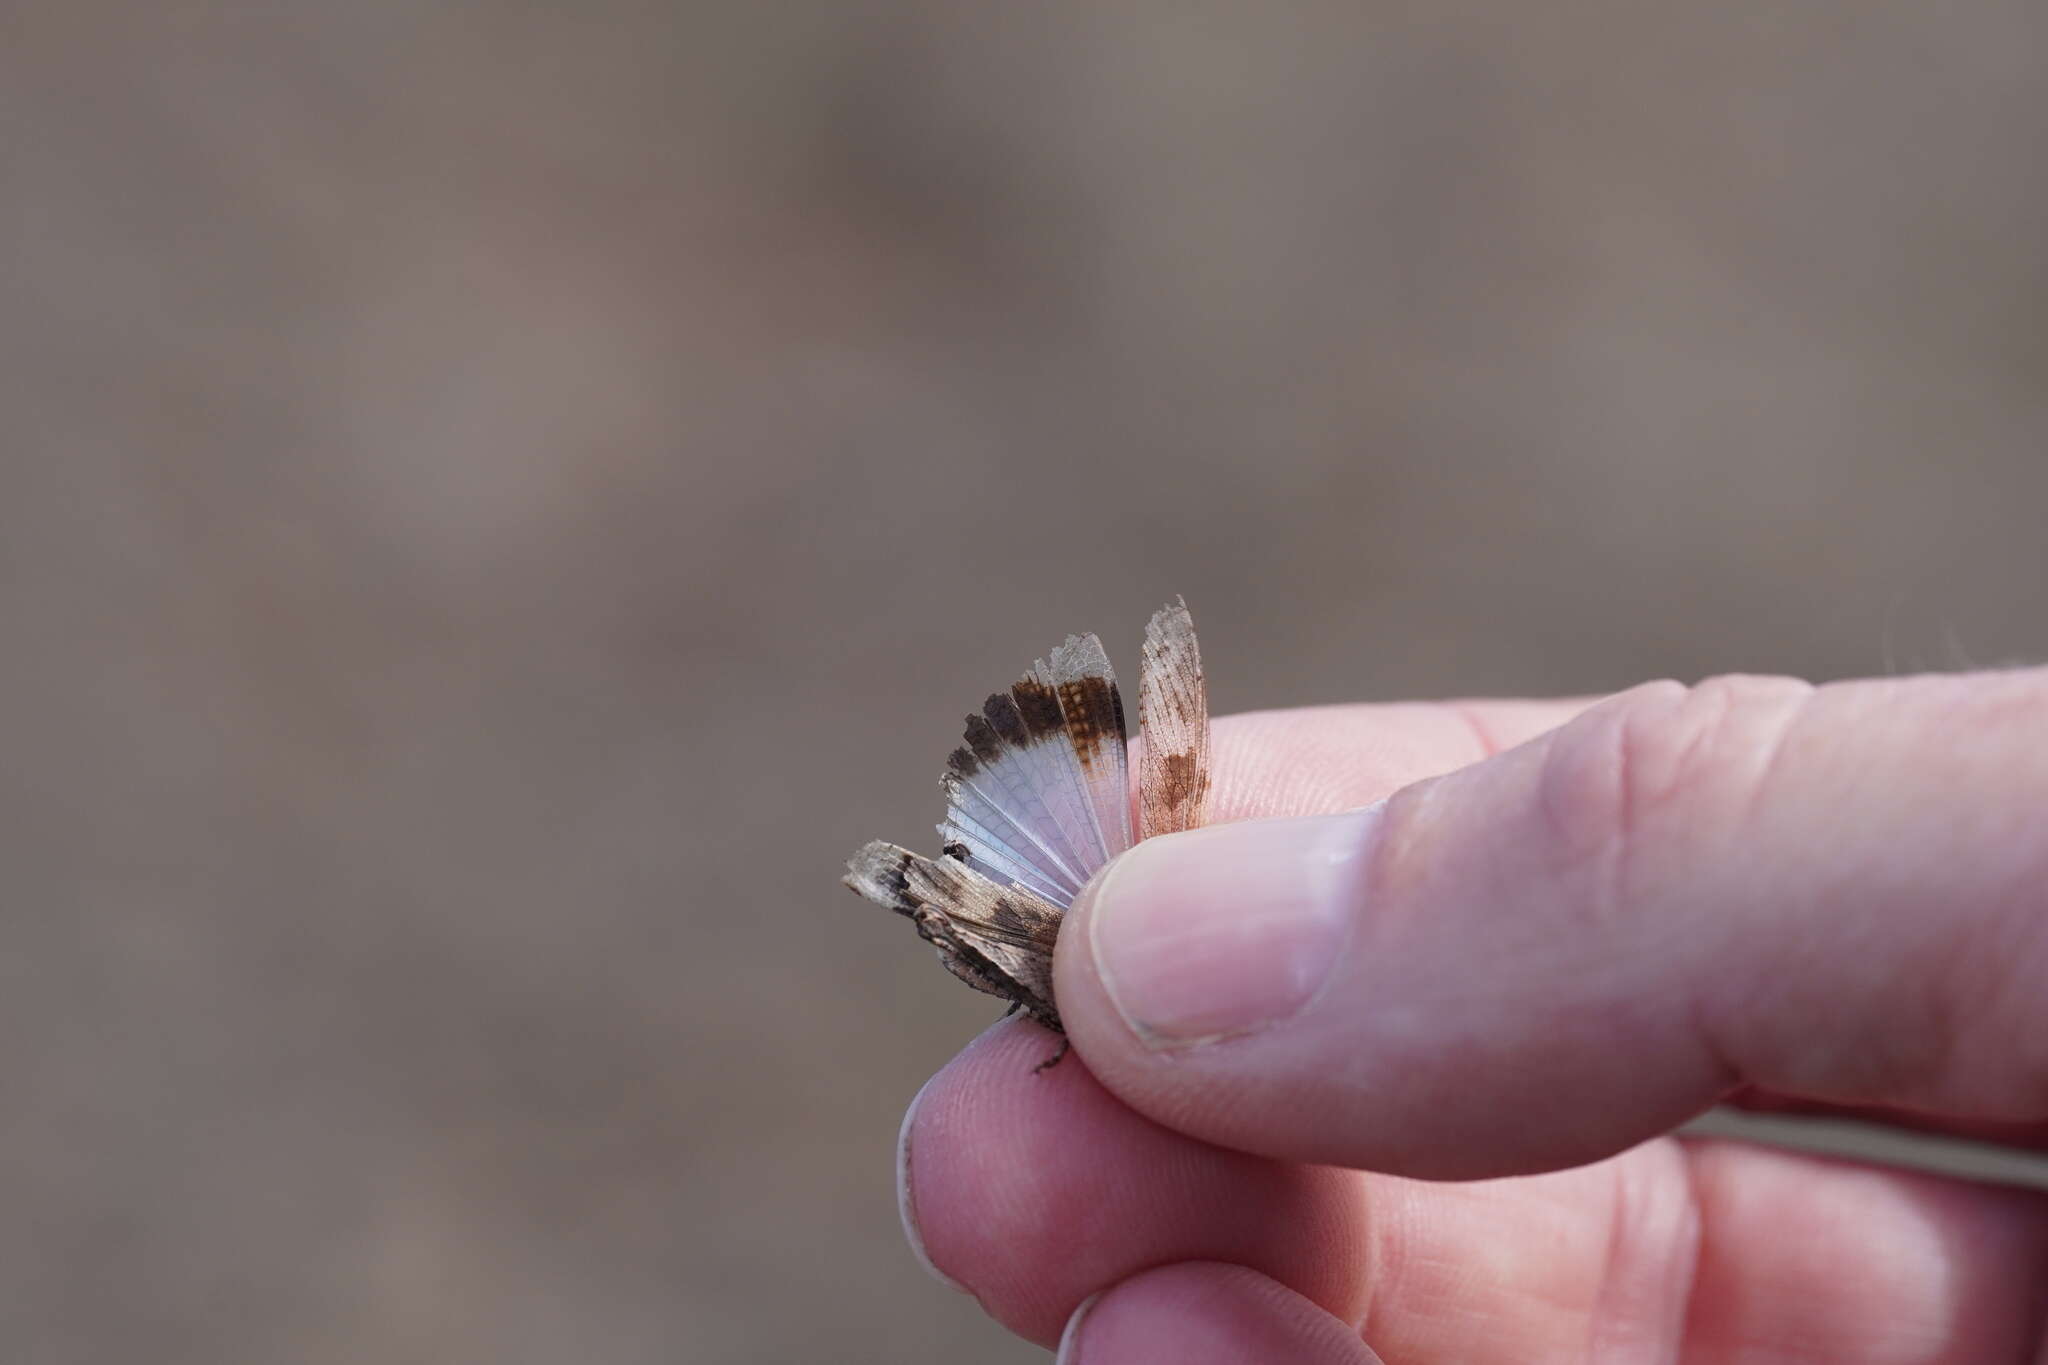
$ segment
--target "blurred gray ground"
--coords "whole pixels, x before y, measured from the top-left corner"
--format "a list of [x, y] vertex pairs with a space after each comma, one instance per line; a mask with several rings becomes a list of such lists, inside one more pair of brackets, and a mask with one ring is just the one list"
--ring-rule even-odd
[[1221, 710], [1412, 695], [1569, 692], [1743, 668], [1830, 676], [2046, 657], [2048, 9], [2032, 1], [1484, 5], [400, 4], [111, 4], [11, 6], [0, 18], [0, 842], [1, 1356], [11, 1361], [893, 1362], [1038, 1359], [920, 1274], [899, 1245], [888, 1166], [900, 1106], [993, 1011], [835, 885], [840, 858], [866, 836], [921, 837], [957, 714], [1066, 631], [1096, 627], [1127, 661], [1146, 611], [1176, 591], [1196, 607]]

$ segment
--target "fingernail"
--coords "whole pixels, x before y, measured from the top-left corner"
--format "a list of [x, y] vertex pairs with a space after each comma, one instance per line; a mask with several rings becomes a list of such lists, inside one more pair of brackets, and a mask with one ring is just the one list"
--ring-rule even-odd
[[962, 1293], [968, 1293], [967, 1288], [940, 1270], [931, 1259], [925, 1247], [916, 1214], [913, 1190], [912, 1134], [921, 1105], [936, 1076], [924, 1085], [910, 1102], [899, 1131], [896, 1161], [897, 1202], [904, 1232], [915, 1259], [926, 1272], [943, 1285]]
[[1053, 1365], [1077, 1365], [1080, 1358], [1078, 1352], [1080, 1331], [1084, 1319], [1102, 1296], [1100, 1291], [1086, 1299], [1074, 1310], [1063, 1331]]
[[1150, 1048], [1161, 1049], [1210, 1042], [1251, 1032], [1296, 1014], [1319, 992], [1345, 943], [1358, 898], [1365, 856], [1380, 807], [1337, 815], [1217, 825], [1148, 840], [1121, 855], [1092, 890], [1088, 921], [1093, 964], [1110, 998], [1133, 1033]]

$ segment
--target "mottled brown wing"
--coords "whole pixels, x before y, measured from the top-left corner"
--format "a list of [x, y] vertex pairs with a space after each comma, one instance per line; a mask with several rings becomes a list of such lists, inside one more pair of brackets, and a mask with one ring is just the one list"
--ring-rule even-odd
[[1184, 601], [1179, 599], [1154, 614], [1146, 630], [1140, 679], [1139, 709], [1143, 743], [1139, 779], [1141, 815], [1139, 834], [1141, 839], [1198, 827], [1204, 822], [1209, 785], [1209, 726], [1205, 684], [1193, 622]]
[[913, 918], [922, 937], [933, 944], [948, 971], [974, 988], [1012, 1001], [1052, 1028], [1060, 1027], [1052, 989], [1052, 953], [1063, 911], [1020, 887], [998, 885], [952, 856], [930, 859], [880, 840], [861, 848], [850, 862], [844, 884], [866, 899]]

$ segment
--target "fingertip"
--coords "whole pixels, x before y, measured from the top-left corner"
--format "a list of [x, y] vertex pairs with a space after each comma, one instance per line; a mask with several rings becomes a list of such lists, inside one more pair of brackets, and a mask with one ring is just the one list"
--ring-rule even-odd
[[1107, 1291], [1100, 1291], [1083, 1301], [1074, 1311], [1063, 1330], [1056, 1350], [1054, 1365], [1074, 1365], [1078, 1360], [1079, 1341], [1085, 1322], [1091, 1311]]
[[1091, 973], [1128, 1033], [1150, 1051], [1167, 1051], [1259, 1031], [1299, 1013], [1321, 990], [1351, 935], [1360, 897], [1360, 880], [1381, 806], [1341, 814], [1218, 825], [1148, 840], [1123, 854], [1088, 887], [1077, 912], [1086, 957], [1069, 956], [1068, 973]]
[[913, 1133], [924, 1099], [940, 1077], [936, 1074], [920, 1088], [907, 1107], [898, 1134], [895, 1168], [898, 1210], [902, 1227], [914, 1259], [937, 1282], [957, 1292], [968, 1293], [966, 1287], [948, 1275], [934, 1263], [926, 1247], [917, 1214], [913, 1178]]
[[941, 1282], [972, 1295], [992, 1317], [1031, 1340], [1049, 1342], [1077, 1300], [1101, 1284], [1073, 1274], [1075, 1258], [1064, 1254], [1067, 1231], [1086, 1215], [1085, 1182], [1069, 1177], [1085, 1151], [1115, 1162], [1117, 1114], [1143, 1124], [1103, 1091], [1075, 1055], [1040, 1070], [1059, 1047], [1058, 1035], [1020, 1015], [1000, 1020], [968, 1045], [925, 1084], [905, 1119], [898, 1151], [899, 1206], [917, 1259]]
[[924, 1090], [905, 1129], [901, 1168], [907, 1224], [927, 1263], [945, 1280], [965, 1287], [992, 1316], [1026, 1338], [1050, 1346], [1081, 1299], [1151, 1264], [1219, 1258], [1249, 1265], [1338, 1310], [1354, 1305], [1365, 1223], [1363, 1197], [1352, 1173], [1270, 1162], [1188, 1139], [1137, 1114], [1098, 1084], [1077, 1053], [1042, 1073], [1034, 1070], [1058, 1044], [1050, 1032], [1019, 1018], [992, 1029], [946, 1066]]
[[1297, 1365], [1379, 1365], [1379, 1359], [1349, 1325], [1286, 1286], [1241, 1266], [1212, 1263], [1185, 1263], [1144, 1271], [1087, 1300], [1073, 1314], [1061, 1339], [1056, 1365], [1142, 1365], [1170, 1361], [1177, 1365], [1231, 1365], [1245, 1361], [1287, 1361]]

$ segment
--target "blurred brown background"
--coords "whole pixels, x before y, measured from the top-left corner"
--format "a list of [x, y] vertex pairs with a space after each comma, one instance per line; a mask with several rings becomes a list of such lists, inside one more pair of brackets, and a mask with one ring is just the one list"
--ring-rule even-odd
[[957, 714], [1070, 629], [1097, 628], [1126, 662], [1147, 610], [1182, 591], [1198, 613], [1220, 709], [1448, 693], [1551, 693], [1735, 669], [1841, 675], [2047, 656], [2048, 384], [2048, 9], [2032, 1], [1508, 5], [395, 4], [155, 4], [12, 5], [0, 23], [0, 724], [5, 724], [0, 1355], [10, 1361], [867, 1362], [1039, 1360], [918, 1272], [899, 1242], [889, 1172], [898, 1112], [924, 1076], [995, 1012], [940, 974], [907, 932], [835, 886], [840, 858], [864, 837], [924, 838]]

